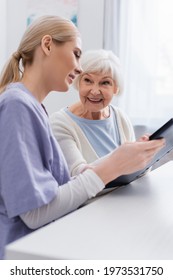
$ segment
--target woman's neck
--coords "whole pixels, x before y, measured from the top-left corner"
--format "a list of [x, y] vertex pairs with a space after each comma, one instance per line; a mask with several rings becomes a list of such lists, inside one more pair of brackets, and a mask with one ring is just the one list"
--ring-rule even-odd
[[93, 112], [86, 110], [83, 106], [81, 102], [79, 102], [72, 105], [68, 108], [70, 112], [71, 112], [75, 115], [82, 118], [93, 120], [100, 120], [107, 119], [110, 115], [110, 110], [109, 106], [108, 106], [97, 112]]
[[47, 95], [49, 93], [45, 93], [44, 89], [42, 88], [42, 84], [38, 82], [38, 79], [35, 83], [35, 79], [31, 78], [27, 75], [26, 75], [21, 79], [21, 83], [25, 84], [24, 85], [32, 94], [38, 101], [40, 103], [42, 103], [44, 99]]

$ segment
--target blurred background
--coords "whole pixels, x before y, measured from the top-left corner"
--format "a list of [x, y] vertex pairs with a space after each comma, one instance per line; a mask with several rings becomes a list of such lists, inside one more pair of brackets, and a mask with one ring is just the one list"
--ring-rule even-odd
[[[173, 0], [34, 0], [0, 0], [0, 71], [10, 55], [16, 50], [21, 37], [27, 26], [37, 17], [46, 14], [54, 14], [66, 17], [72, 20], [78, 27], [81, 33], [83, 45], [83, 51], [90, 49], [101, 49], [99, 48], [111, 49], [120, 59], [122, 66], [124, 81], [124, 92], [119, 96], [114, 98], [114, 104], [119, 106], [128, 114], [134, 125], [146, 126], [151, 129], [161, 125], [169, 119], [173, 117], [173, 34], [172, 30], [173, 24]], [[66, 93], [61, 93], [53, 92], [48, 96], [44, 102], [49, 114], [54, 112], [67, 105], [72, 103], [78, 99], [78, 93], [72, 88]]]

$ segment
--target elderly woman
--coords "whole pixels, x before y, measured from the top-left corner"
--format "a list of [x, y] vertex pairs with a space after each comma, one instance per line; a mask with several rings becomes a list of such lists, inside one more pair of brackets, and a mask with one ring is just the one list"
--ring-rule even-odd
[[50, 119], [51, 125], [55, 136], [62, 149], [68, 164], [72, 176], [80, 173], [83, 168], [87, 163], [91, 163], [108, 154], [125, 142], [135, 140], [134, 130], [131, 123], [125, 113], [124, 113], [117, 107], [111, 104], [113, 97], [122, 92], [123, 86], [120, 61], [113, 53], [114, 52], [101, 49], [102, 50], [94, 50], [85, 52], [81, 59], [81, 64], [83, 71], [75, 80], [75, 86], [79, 92], [80, 101], [53, 114]]

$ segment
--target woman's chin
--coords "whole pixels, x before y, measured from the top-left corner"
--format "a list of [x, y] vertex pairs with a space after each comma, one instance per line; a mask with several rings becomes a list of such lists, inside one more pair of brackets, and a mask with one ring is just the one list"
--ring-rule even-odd
[[63, 92], [67, 92], [69, 89], [70, 85], [67, 83], [65, 84], [64, 85], [60, 87], [61, 86], [58, 86], [58, 90], [56, 91]]

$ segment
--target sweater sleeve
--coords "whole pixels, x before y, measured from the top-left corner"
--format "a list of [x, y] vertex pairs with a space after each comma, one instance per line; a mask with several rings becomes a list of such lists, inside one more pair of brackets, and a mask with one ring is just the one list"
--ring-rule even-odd
[[121, 144], [128, 141], [132, 142], [136, 140], [135, 137], [134, 129], [132, 124], [129, 118], [125, 112], [124, 112], [119, 108], [115, 106], [112, 106], [117, 117], [117, 119], [120, 135], [121, 140]]
[[96, 196], [99, 192], [103, 190], [105, 186], [101, 179], [90, 169], [89, 169], [84, 172], [76, 177], [72, 178], [72, 180], [65, 184], [61, 186], [57, 187], [57, 193], [54, 199], [48, 204], [41, 207], [28, 212], [21, 215], [20, 216], [23, 221], [28, 227], [32, 229], [36, 229], [57, 219], [65, 215], [66, 214], [75, 210], [89, 199]]
[[[83, 168], [84, 167], [89, 163], [95, 160], [96, 159], [91, 152], [91, 148], [88, 146], [90, 145], [86, 140], [82, 137], [80, 137], [80, 132], [73, 128], [75, 124], [66, 116], [62, 111], [55, 113], [50, 117], [50, 124], [54, 135], [61, 148], [66, 159], [71, 176], [74, 176], [79, 174]], [[90, 162], [85, 158], [87, 157], [90, 158]], [[85, 154], [86, 152], [87, 156], [85, 156], [84, 152]], [[85, 150], [82, 148], [85, 147]], [[83, 141], [87, 142], [83, 143]]]

